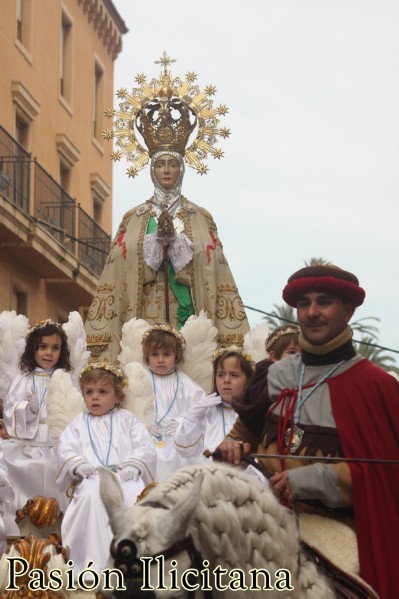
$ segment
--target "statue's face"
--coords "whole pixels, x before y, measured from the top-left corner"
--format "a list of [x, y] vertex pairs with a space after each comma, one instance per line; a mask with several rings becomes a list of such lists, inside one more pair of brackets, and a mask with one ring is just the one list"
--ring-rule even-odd
[[160, 156], [156, 161], [154, 167], [154, 176], [157, 181], [164, 189], [168, 190], [173, 188], [178, 180], [180, 173], [180, 165], [177, 159], [171, 155], [166, 154]]

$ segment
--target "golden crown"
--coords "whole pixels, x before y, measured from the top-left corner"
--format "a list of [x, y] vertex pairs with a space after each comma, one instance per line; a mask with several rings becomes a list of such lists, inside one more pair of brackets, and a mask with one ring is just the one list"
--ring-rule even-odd
[[[140, 87], [133, 88], [130, 94], [125, 88], [117, 90], [117, 96], [121, 101], [118, 111], [111, 109], [104, 111], [107, 118], [115, 118], [114, 129], [103, 131], [103, 137], [108, 140], [114, 138], [119, 149], [110, 154], [113, 161], [119, 161], [123, 155], [133, 164], [127, 171], [128, 177], [135, 177], [148, 162], [150, 157], [157, 151], [177, 151], [182, 155], [189, 166], [196, 169], [199, 174], [206, 174], [208, 170], [206, 163], [209, 154], [219, 160], [223, 155], [223, 151], [215, 146], [218, 136], [224, 138], [229, 137], [231, 131], [226, 128], [219, 128], [219, 116], [224, 116], [228, 111], [226, 104], [214, 107], [212, 97], [217, 91], [213, 85], [206, 86], [202, 92], [195, 83], [197, 76], [194, 72], [186, 73], [184, 82], [179, 77], [173, 78], [168, 67], [175, 61], [164, 52], [162, 57], [154, 63], [163, 66], [159, 79], [153, 79], [148, 83], [144, 74], [139, 74], [134, 78]], [[143, 136], [148, 152], [139, 142], [136, 135], [136, 130]], [[197, 134], [192, 144], [186, 149], [191, 134], [197, 127]]]

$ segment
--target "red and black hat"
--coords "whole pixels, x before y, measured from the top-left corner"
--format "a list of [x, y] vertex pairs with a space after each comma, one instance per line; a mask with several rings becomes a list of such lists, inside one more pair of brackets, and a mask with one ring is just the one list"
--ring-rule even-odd
[[333, 265], [329, 264], [320, 264], [302, 268], [293, 274], [289, 279], [283, 291], [283, 298], [288, 305], [296, 308], [298, 297], [310, 291], [315, 291], [327, 293], [341, 297], [345, 301], [353, 302], [355, 306], [359, 306], [363, 303], [365, 296], [365, 291], [359, 284], [357, 277], [351, 273]]

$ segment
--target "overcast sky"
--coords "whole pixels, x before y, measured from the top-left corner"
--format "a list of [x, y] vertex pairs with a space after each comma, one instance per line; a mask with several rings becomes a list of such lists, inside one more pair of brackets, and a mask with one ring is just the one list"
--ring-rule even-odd
[[[320, 256], [356, 274], [367, 294], [364, 306], [358, 309], [355, 317], [379, 316], [380, 344], [399, 350], [398, 204], [399, 186], [399, 5], [398, 0], [246, 0], [154, 0], [150, 3], [133, 0], [112, 0], [130, 31], [123, 37], [124, 47], [115, 64], [115, 87], [135, 87], [134, 76], [143, 72], [150, 78], [159, 76], [160, 68], [154, 63], [165, 51], [177, 61], [172, 67], [173, 77], [195, 70], [201, 90], [207, 83], [217, 86], [215, 102], [229, 105], [229, 114], [221, 120], [233, 133], [223, 142], [224, 158], [217, 162], [210, 158], [208, 175], [202, 176], [187, 167], [182, 191], [187, 198], [211, 211], [244, 304], [270, 312], [274, 303], [282, 304], [281, 291], [288, 277], [312, 256]], [[113, 227], [115, 231], [125, 211], [151, 197], [152, 188], [148, 167], [134, 180], [126, 176], [127, 163], [115, 166], [113, 193], [114, 204]], [[261, 321], [255, 312], [247, 311], [252, 326]]]

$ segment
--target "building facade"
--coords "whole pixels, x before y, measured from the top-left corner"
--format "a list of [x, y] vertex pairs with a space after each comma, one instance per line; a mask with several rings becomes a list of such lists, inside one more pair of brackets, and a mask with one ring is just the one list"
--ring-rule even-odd
[[71, 310], [80, 310], [83, 317], [89, 305], [108, 252], [112, 227], [112, 164], [109, 145], [101, 137], [105, 127], [104, 110], [113, 105], [113, 77], [114, 61], [122, 47], [122, 36], [128, 30], [111, 0], [8, 0], [3, 2], [0, 26], [0, 310], [11, 309], [26, 314], [32, 324], [43, 318], [52, 318], [63, 322]]

